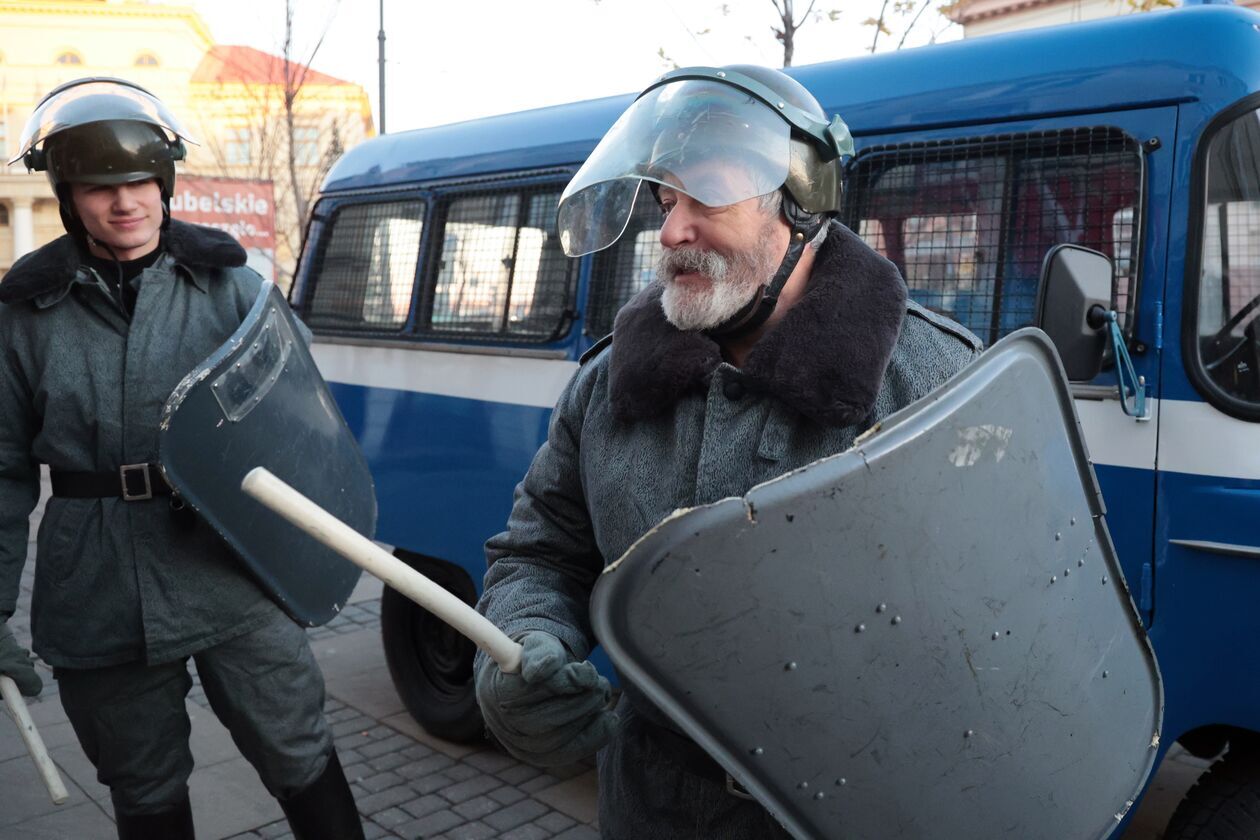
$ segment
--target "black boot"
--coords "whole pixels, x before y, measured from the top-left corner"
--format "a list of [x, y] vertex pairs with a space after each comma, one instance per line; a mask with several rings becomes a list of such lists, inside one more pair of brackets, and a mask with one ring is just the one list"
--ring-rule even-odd
[[188, 798], [171, 809], [159, 813], [139, 815], [130, 815], [115, 813], [116, 824], [119, 840], [194, 840], [195, 836], [191, 807]]
[[321, 775], [309, 786], [295, 795], [279, 802], [297, 840], [364, 840], [364, 833], [355, 802], [335, 750]]

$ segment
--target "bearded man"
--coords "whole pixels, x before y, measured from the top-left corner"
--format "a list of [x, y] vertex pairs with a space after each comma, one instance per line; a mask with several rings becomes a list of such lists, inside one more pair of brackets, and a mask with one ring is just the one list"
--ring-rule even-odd
[[594, 643], [587, 604], [600, 571], [673, 511], [743, 494], [753, 486], [851, 446], [858, 434], [942, 384], [980, 352], [980, 342], [965, 329], [912, 303], [897, 269], [840, 223], [842, 159], [854, 151], [848, 131], [838, 117], [830, 122], [808, 90], [781, 72], [756, 66], [674, 70], [649, 87], [611, 129], [562, 195], [558, 221], [562, 244], [572, 257], [607, 247], [621, 235], [636, 200], [656, 200], [663, 213], [659, 278], [619, 312], [613, 334], [592, 347], [555, 408], [548, 437], [518, 489], [507, 530], [487, 542], [488, 569], [479, 610], [524, 645], [521, 673], [509, 675], [478, 653], [475, 688], [489, 729], [513, 755], [540, 765], [567, 763], [599, 751], [600, 825], [604, 838], [761, 838], [787, 836], [775, 820], [626, 681], [615, 712], [609, 709], [610, 686], [585, 659]]

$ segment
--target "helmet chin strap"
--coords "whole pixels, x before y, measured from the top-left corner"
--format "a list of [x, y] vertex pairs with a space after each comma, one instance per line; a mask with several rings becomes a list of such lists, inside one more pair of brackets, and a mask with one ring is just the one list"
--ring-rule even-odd
[[742, 337], [762, 326], [774, 311], [779, 295], [798, 263], [805, 249], [822, 228], [829, 222], [829, 217], [822, 213], [811, 213], [803, 210], [787, 190], [783, 190], [782, 212], [790, 227], [789, 244], [776, 272], [768, 284], [762, 284], [749, 302], [723, 323], [704, 332], [714, 340], [728, 340]]

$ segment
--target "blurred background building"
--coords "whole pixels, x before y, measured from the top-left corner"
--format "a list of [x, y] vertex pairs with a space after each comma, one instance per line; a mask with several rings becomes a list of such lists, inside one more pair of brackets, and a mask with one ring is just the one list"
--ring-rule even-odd
[[[310, 69], [299, 62], [248, 47], [215, 44], [211, 31], [189, 2], [148, 3], [143, 0], [0, 0], [0, 149], [6, 162], [18, 151], [23, 123], [41, 98], [59, 84], [83, 76], [117, 76], [140, 84], [165, 101], [197, 141], [179, 172], [186, 186], [197, 187], [203, 210], [214, 193], [222, 199], [214, 210], [227, 209], [227, 214], [196, 217], [194, 193], [181, 191], [175, 196], [175, 215], [201, 221], [212, 218], [244, 239], [234, 225], [250, 226], [246, 219], [234, 223], [232, 209], [274, 206], [274, 246], [251, 248], [251, 263], [268, 277], [266, 261], [275, 261], [270, 275], [286, 288], [292, 276], [306, 215], [319, 183], [338, 154], [374, 133], [371, 109], [363, 87]], [[29, 173], [20, 163], [0, 169], [0, 276], [22, 255], [63, 234], [55, 199], [43, 173]]]
[[[1152, 11], [1184, 5], [1213, 2], [1213, 0], [958, 0], [942, 8], [942, 14], [964, 27], [964, 37], [969, 38], [1015, 30], [1072, 23], [1126, 14]], [[1236, 5], [1260, 9], [1260, 0], [1237, 0]]]

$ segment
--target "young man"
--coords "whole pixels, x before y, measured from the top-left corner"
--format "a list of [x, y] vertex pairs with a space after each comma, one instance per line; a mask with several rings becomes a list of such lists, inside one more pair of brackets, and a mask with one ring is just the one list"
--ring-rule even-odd
[[[186, 660], [193, 658], [210, 705], [283, 808], [297, 838], [363, 838], [361, 824], [323, 715], [324, 683], [303, 631], [262, 593], [223, 542], [179, 504], [157, 470], [158, 427], [164, 402], [180, 379], [233, 334], [259, 293], [262, 278], [246, 267], [244, 250], [225, 233], [170, 220], [169, 203], [186, 133], [158, 100], [132, 83], [114, 79], [84, 79], [61, 86], [44, 98], [26, 125], [19, 156], [31, 169], [46, 170], [59, 202], [66, 235], [16, 262], [0, 285], [0, 621], [12, 617], [25, 556], [29, 515], [39, 496], [39, 463], [49, 464], [53, 489], [40, 530], [31, 617], [34, 650], [53, 668], [63, 706], [101, 782], [111, 789], [119, 838], [193, 838], [187, 781], [193, 766], [185, 701], [192, 682]], [[0, 622], [0, 673], [11, 673], [29, 695], [40, 691], [39, 677], [5, 625]]]
[[785, 834], [764, 808], [730, 788], [723, 770], [626, 683], [615, 714], [607, 709], [609, 686], [584, 659], [593, 645], [588, 609], [591, 588], [602, 569], [675, 509], [710, 503], [849, 447], [860, 432], [943, 383], [977, 354], [981, 345], [967, 330], [910, 302], [897, 269], [833, 219], [841, 205], [841, 157], [853, 153], [848, 131], [838, 118], [829, 124], [817, 102], [800, 84], [776, 70], [737, 66], [675, 70], [650, 87], [620, 119], [566, 189], [559, 209], [559, 235], [571, 256], [609, 246], [620, 234], [636, 200], [656, 200], [663, 213], [658, 280], [619, 312], [613, 335], [593, 348], [556, 406], [548, 438], [519, 488], [507, 531], [487, 542], [489, 568], [479, 610], [525, 646], [520, 675], [508, 675], [479, 653], [475, 684], [488, 726], [512, 753], [541, 764], [569, 762], [599, 750], [600, 824], [604, 838], [767, 838]]

